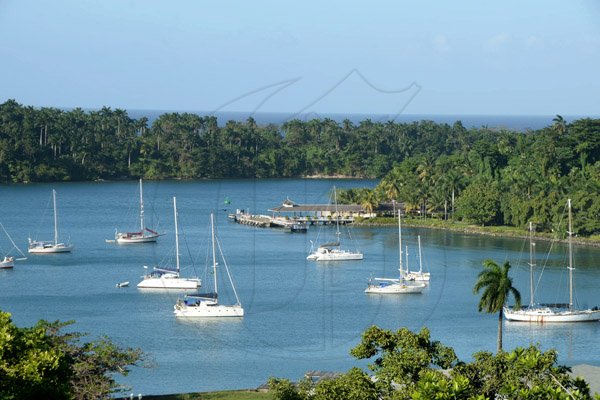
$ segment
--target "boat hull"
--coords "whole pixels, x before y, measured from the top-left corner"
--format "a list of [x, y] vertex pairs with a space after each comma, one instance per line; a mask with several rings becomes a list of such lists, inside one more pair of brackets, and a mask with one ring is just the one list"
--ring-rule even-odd
[[244, 309], [239, 305], [222, 305], [208, 301], [202, 301], [197, 304], [188, 305], [183, 302], [178, 302], [174, 307], [174, 313], [176, 317], [187, 318], [202, 318], [225, 317], [244, 317]]
[[311, 254], [307, 257], [307, 260], [316, 261], [336, 261], [359, 260], [363, 260], [363, 254], [359, 252], [353, 252], [345, 250], [337, 250], [337, 249], [325, 251], [320, 249], [315, 252]]
[[553, 309], [549, 307], [541, 307], [539, 308], [515, 310], [508, 308], [504, 308], [504, 316], [509, 321], [540, 323], [560, 323], [583, 322], [589, 322], [600, 321], [600, 310], [595, 309], [579, 310], [557, 309]]
[[390, 284], [369, 285], [366, 290], [365, 288], [365, 293], [372, 294], [419, 294], [425, 289], [426, 285], [422, 284], [418, 284], [412, 285], [401, 283], [392, 283]]
[[405, 280], [421, 282], [429, 282], [430, 280], [430, 273], [424, 273], [416, 271], [411, 271], [407, 273], [406, 273], [404, 277]]
[[192, 278], [171, 278], [166, 277], [162, 278], [147, 278], [140, 282], [137, 286], [140, 289], [197, 289], [200, 285], [200, 280]]
[[0, 269], [10, 269], [14, 268], [14, 262], [12, 261], [0, 261]]
[[42, 254], [63, 253], [67, 253], [72, 251], [75, 246], [72, 245], [57, 244], [59, 245], [48, 245], [32, 247], [28, 249], [28, 252], [32, 254]]
[[157, 242], [159, 235], [145, 236], [120, 236], [118, 234], [115, 240], [118, 244], [134, 244], [149, 243], [153, 243]]

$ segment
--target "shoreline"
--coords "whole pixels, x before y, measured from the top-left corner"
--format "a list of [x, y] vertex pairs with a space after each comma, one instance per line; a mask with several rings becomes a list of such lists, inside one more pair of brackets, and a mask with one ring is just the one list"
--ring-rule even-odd
[[[474, 235], [479, 235], [520, 239], [529, 239], [529, 233], [520, 229], [504, 226], [483, 226], [471, 225], [458, 222], [448, 222], [437, 220], [428, 219], [429, 223], [415, 219], [403, 219], [403, 225], [413, 227], [431, 229], [444, 230]], [[374, 226], [397, 226], [396, 219], [386, 218], [376, 218], [375, 221], [364, 220], [352, 223], [354, 225], [363, 227]], [[578, 245], [600, 248], [600, 238], [584, 238], [572, 237], [572, 243]], [[562, 243], [568, 243], [568, 239], [558, 239], [541, 232], [533, 236], [535, 240], [554, 241]]]

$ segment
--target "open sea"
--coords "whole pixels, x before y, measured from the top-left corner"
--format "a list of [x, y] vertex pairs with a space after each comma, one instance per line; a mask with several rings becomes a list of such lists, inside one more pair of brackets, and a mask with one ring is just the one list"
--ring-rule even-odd
[[[50, 196], [52, 188], [57, 189], [60, 237], [76, 245], [72, 254], [32, 255], [16, 264], [14, 270], [0, 270], [0, 309], [10, 312], [18, 326], [31, 326], [38, 320], [75, 320], [74, 330], [88, 332], [90, 339], [106, 335], [122, 346], [141, 347], [152, 366], [135, 368], [129, 376], [118, 381], [131, 387], [132, 393], [159, 394], [246, 388], [255, 388], [274, 376], [298, 380], [309, 370], [345, 371], [353, 366], [367, 366], [351, 357], [348, 351], [359, 342], [362, 331], [374, 324], [388, 329], [429, 327], [433, 338], [453, 347], [461, 359], [468, 360], [476, 350], [496, 351], [497, 315], [479, 314], [472, 288], [485, 258], [491, 258], [500, 263], [510, 260], [515, 284], [520, 289], [525, 304], [529, 301], [528, 244], [524, 240], [472, 235], [436, 230], [403, 228], [403, 244], [408, 245], [410, 269], [418, 268], [416, 238], [421, 235], [424, 268], [432, 274], [431, 284], [422, 294], [377, 296], [364, 294], [369, 277], [395, 277], [398, 271], [397, 227], [350, 227], [354, 243], [364, 254], [364, 260], [333, 263], [308, 262], [306, 257], [319, 229], [312, 226], [306, 234], [290, 234], [277, 229], [255, 228], [230, 222], [226, 215], [239, 207], [254, 213], [264, 213], [287, 198], [299, 203], [327, 203], [332, 185], [342, 188], [376, 186], [372, 180], [225, 180], [144, 182], [144, 195], [147, 225], [165, 233], [155, 245], [118, 245], [104, 241], [113, 238], [115, 229], [134, 230], [138, 222], [138, 181], [0, 185], [0, 220], [20, 248], [26, 250], [28, 237], [51, 240], [53, 231]], [[183, 274], [203, 277], [209, 241], [209, 213], [215, 211], [218, 234], [246, 314], [244, 318], [185, 321], [174, 318], [173, 307], [182, 292], [143, 292], [136, 288], [146, 265], [168, 265], [174, 258], [173, 196], [177, 197]], [[504, 349], [538, 343], [545, 349], [557, 348], [560, 362], [569, 365], [585, 363], [600, 366], [600, 323], [539, 325], [504, 322]], [[538, 286], [537, 299], [546, 302], [567, 301], [566, 245], [537, 241], [538, 266], [546, 265]], [[575, 246], [576, 298], [581, 306], [600, 305], [600, 248]], [[10, 241], [2, 234], [0, 248], [3, 253], [11, 248]], [[116, 283], [129, 280], [130, 288], [116, 288]], [[219, 292], [224, 302], [231, 298], [230, 291]]]
[[[196, 114], [201, 116], [212, 115], [216, 116], [219, 125], [223, 127], [228, 120], [242, 122], [246, 121], [249, 117], [253, 117], [258, 124], [273, 124], [280, 125], [290, 120], [297, 119], [304, 121], [328, 118], [340, 123], [346, 119], [355, 124], [368, 119], [374, 122], [381, 122], [394, 121], [398, 123], [409, 123], [427, 120], [451, 125], [460, 120], [465, 128], [476, 128], [487, 127], [491, 129], [505, 129], [523, 132], [529, 130], [540, 129], [552, 125], [555, 115], [467, 115], [415, 114], [398, 114], [394, 115], [384, 114], [347, 114], [325, 113], [321, 114], [311, 113], [259, 112], [212, 111], [135, 110], [128, 110], [128, 114], [131, 118], [138, 119], [142, 117], [148, 118], [149, 125], [161, 115], [165, 113], [180, 112], [187, 112]], [[600, 116], [582, 116], [571, 115], [562, 117], [569, 123], [582, 118], [596, 118]]]

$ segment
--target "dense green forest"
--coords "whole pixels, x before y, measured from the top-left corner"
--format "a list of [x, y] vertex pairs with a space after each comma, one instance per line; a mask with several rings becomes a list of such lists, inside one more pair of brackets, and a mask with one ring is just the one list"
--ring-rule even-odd
[[553, 231], [568, 197], [573, 199], [576, 233], [586, 237], [600, 232], [600, 119], [580, 119], [569, 123], [558, 116], [544, 129], [522, 132], [483, 127], [467, 129], [458, 121], [451, 125], [424, 121], [408, 123], [360, 121], [357, 125], [348, 120], [338, 123], [330, 119], [292, 120], [280, 125], [258, 126], [252, 117], [243, 122], [228, 121], [224, 126], [218, 126], [216, 117], [184, 113], [165, 113], [149, 126], [147, 118], [131, 119], [125, 110], [105, 108], [95, 111], [36, 108], [10, 100], [0, 105], [0, 182], [79, 181], [83, 180], [144, 178], [149, 179], [248, 178], [296, 177], [316, 175], [338, 175], [382, 179], [375, 190], [353, 190], [341, 194], [342, 200], [361, 203], [366, 208], [376, 207], [378, 203], [396, 200], [404, 203], [407, 209], [425, 217], [456, 218], [484, 225], [524, 226], [531, 220], [535, 222], [538, 230]]

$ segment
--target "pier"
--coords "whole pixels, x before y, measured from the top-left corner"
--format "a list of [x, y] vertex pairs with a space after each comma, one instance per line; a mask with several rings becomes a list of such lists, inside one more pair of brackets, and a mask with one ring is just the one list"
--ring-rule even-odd
[[[236, 222], [241, 224], [259, 227], [286, 228], [290, 229], [294, 225], [303, 225], [307, 226], [312, 225], [330, 225], [336, 223], [336, 219], [329, 217], [313, 217], [309, 216], [303, 217], [298, 216], [292, 217], [276, 217], [265, 215], [255, 215], [243, 212], [239, 212], [234, 214], [230, 214], [229, 218]], [[339, 224], [344, 225], [354, 222], [354, 217], [339, 217]]]

